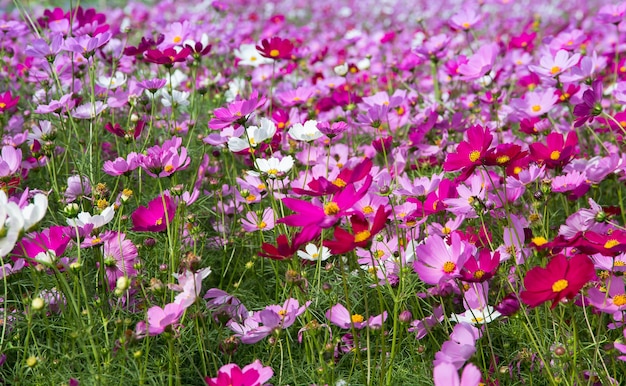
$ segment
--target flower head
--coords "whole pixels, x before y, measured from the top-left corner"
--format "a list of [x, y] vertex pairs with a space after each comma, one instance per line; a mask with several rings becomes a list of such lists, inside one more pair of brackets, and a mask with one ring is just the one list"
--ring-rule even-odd
[[206, 377], [205, 380], [208, 386], [260, 386], [264, 384], [273, 376], [273, 371], [271, 367], [264, 367], [258, 359], [241, 369], [237, 364], [228, 364], [221, 367], [218, 372], [217, 377], [213, 378]]
[[147, 207], [139, 206], [131, 216], [134, 226], [133, 231], [155, 232], [159, 232], [167, 229], [167, 225], [172, 222], [176, 211], [176, 206], [173, 200], [168, 195], [163, 195], [157, 197], [149, 202]]
[[256, 48], [261, 55], [266, 58], [275, 59], [292, 59], [292, 54], [294, 47], [293, 43], [289, 40], [280, 38], [275, 36], [270, 39], [262, 39], [261, 45], [257, 45]]
[[562, 253], [553, 257], [547, 265], [546, 268], [536, 267], [527, 272], [524, 282], [525, 289], [520, 295], [522, 301], [531, 307], [535, 307], [547, 301], [553, 301], [551, 308], [555, 307], [561, 299], [567, 298], [572, 299], [588, 281], [592, 279], [595, 274], [594, 265], [588, 256], [580, 254], [575, 255], [568, 260]]

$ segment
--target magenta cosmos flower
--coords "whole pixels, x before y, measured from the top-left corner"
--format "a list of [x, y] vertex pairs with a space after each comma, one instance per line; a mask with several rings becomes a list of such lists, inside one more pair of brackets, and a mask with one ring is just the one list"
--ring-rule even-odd
[[416, 255], [420, 258], [414, 262], [413, 268], [423, 281], [429, 284], [436, 285], [445, 280], [460, 277], [462, 268], [475, 251], [475, 247], [463, 240], [457, 233], [453, 233], [450, 238], [450, 243], [446, 242], [443, 238], [437, 235], [433, 235], [427, 238], [425, 243], [416, 247]]
[[54, 261], [64, 253], [71, 239], [66, 234], [66, 227], [60, 226], [53, 226], [38, 233], [33, 233], [26, 236], [17, 244], [12, 253], [12, 258], [14, 261], [21, 257], [25, 257], [31, 265], [36, 265], [38, 261]]
[[461, 180], [465, 180], [474, 170], [477, 166], [481, 165], [488, 151], [493, 139], [493, 137], [488, 128], [476, 125], [467, 130], [467, 135], [468, 141], [463, 141], [458, 144], [455, 153], [448, 154], [443, 166], [444, 171], [450, 172], [463, 169]]
[[134, 226], [132, 231], [154, 232], [158, 232], [166, 230], [168, 222], [171, 223], [176, 212], [176, 205], [170, 197], [166, 195], [162, 195], [157, 197], [148, 203], [147, 207], [139, 206], [131, 216]]
[[264, 367], [259, 360], [257, 360], [241, 369], [237, 364], [228, 364], [221, 367], [218, 372], [217, 377], [213, 378], [206, 377], [205, 380], [208, 386], [261, 386], [273, 376], [273, 371], [271, 367]]

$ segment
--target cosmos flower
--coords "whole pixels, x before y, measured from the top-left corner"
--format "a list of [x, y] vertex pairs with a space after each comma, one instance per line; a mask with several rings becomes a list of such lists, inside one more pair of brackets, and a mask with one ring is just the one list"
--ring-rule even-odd
[[571, 299], [576, 296], [582, 287], [595, 276], [594, 265], [588, 256], [580, 254], [574, 255], [568, 260], [562, 253], [553, 257], [545, 268], [536, 267], [527, 272], [524, 282], [525, 289], [520, 295], [522, 301], [531, 307], [535, 307], [548, 301], [552, 301], [551, 308], [555, 308], [559, 301], [565, 298]]
[[177, 324], [180, 318], [183, 314], [185, 310], [183, 306], [177, 303], [169, 303], [163, 308], [156, 306], [151, 307], [147, 312], [148, 320], [148, 331], [150, 336], [154, 336], [163, 333], [168, 326]]
[[135, 265], [139, 262], [137, 249], [131, 240], [127, 239], [124, 233], [113, 232], [105, 238], [103, 245], [103, 250], [104, 268], [108, 283], [111, 290], [115, 289], [117, 281], [119, 277], [133, 277], [137, 275]]
[[233, 385], [242, 386], [263, 386], [273, 375], [273, 371], [271, 367], [264, 367], [259, 360], [256, 360], [242, 369], [239, 366], [233, 363], [222, 366], [218, 372], [217, 377], [213, 378], [206, 377], [205, 380], [208, 386], [229, 386]]
[[262, 56], [256, 48], [254, 44], [242, 44], [239, 48], [234, 50], [235, 57], [239, 59], [238, 64], [241, 65], [245, 65], [254, 67], [258, 67], [259, 65], [272, 63], [274, 61], [272, 59]]
[[133, 231], [146, 232], [160, 232], [167, 229], [167, 225], [173, 221], [176, 210], [176, 206], [173, 200], [168, 195], [163, 195], [155, 198], [149, 202], [147, 207], [140, 206], [132, 213], [131, 218], [134, 225]]
[[375, 328], [379, 328], [387, 318], [387, 312], [385, 311], [381, 314], [373, 316], [366, 320], [362, 314], [351, 314], [346, 307], [339, 303], [338, 303], [326, 312], [325, 317], [333, 324], [344, 329], [351, 329], [353, 325], [355, 329], [361, 329], [366, 327]]
[[477, 366], [471, 363], [466, 365], [463, 370], [461, 377], [459, 379], [458, 370], [453, 364], [443, 362], [435, 366], [433, 372], [433, 379], [435, 386], [475, 386], [481, 384], [481, 380], [482, 378], [481, 373]]
[[473, 171], [477, 166], [481, 165], [491, 144], [493, 137], [488, 128], [477, 125], [470, 127], [467, 131], [467, 135], [468, 141], [462, 141], [457, 145], [456, 152], [448, 154], [443, 165], [444, 171], [454, 171], [461, 170], [465, 180]]
[[420, 257], [414, 262], [413, 267], [415, 271], [419, 276], [421, 280], [428, 284], [436, 285], [444, 280], [459, 277], [461, 276], [461, 269], [469, 258], [471, 258], [474, 252], [474, 246], [461, 239], [458, 233], [452, 233], [449, 244], [441, 237], [437, 235], [432, 235], [425, 240], [424, 244], [416, 246], [416, 255]]
[[270, 39], [262, 39], [261, 45], [257, 45], [256, 48], [257, 50], [263, 57], [273, 59], [292, 59], [292, 53], [294, 49], [294, 45], [291, 41], [287, 39], [283, 39], [275, 36]]

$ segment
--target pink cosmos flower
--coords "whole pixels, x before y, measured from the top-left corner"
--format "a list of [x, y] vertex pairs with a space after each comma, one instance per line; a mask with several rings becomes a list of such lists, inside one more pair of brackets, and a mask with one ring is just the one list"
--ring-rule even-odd
[[420, 257], [414, 262], [413, 267], [416, 273], [420, 276], [421, 280], [429, 284], [436, 285], [445, 280], [455, 278], [461, 276], [461, 269], [467, 260], [474, 254], [475, 248], [467, 242], [461, 239], [458, 233], [453, 233], [450, 238], [449, 244], [441, 237], [436, 235], [432, 235], [426, 239], [424, 243], [416, 247], [416, 255]]
[[63, 41], [63, 34], [56, 32], [54, 32], [49, 35], [50, 37], [50, 44], [45, 40], [41, 38], [35, 39], [26, 47], [25, 54], [32, 57], [37, 58], [45, 58], [52, 57], [56, 56], [62, 47]]
[[104, 162], [103, 167], [103, 171], [107, 174], [113, 176], [117, 176], [124, 175], [128, 176], [136, 169], [140, 166], [143, 156], [133, 152], [128, 154], [126, 159], [119, 157], [114, 160], [108, 160]]
[[345, 329], [351, 329], [353, 325], [355, 329], [361, 329], [365, 327], [376, 328], [380, 328], [382, 324], [387, 318], [387, 312], [385, 311], [381, 314], [371, 317], [367, 320], [360, 314], [351, 314], [342, 304], [338, 303], [326, 312], [326, 317], [330, 322], [339, 327]]
[[483, 16], [476, 12], [476, 7], [471, 5], [465, 5], [462, 9], [449, 19], [448, 23], [453, 29], [467, 31], [472, 28], [477, 26], [480, 22]]
[[148, 331], [150, 336], [154, 336], [163, 333], [168, 326], [177, 324], [185, 309], [182, 305], [175, 303], [169, 303], [163, 308], [156, 306], [151, 307], [147, 312], [148, 320]]
[[258, 230], [265, 231], [270, 230], [274, 228], [274, 212], [272, 208], [265, 208], [261, 216], [254, 211], [250, 211], [246, 214], [246, 218], [241, 218], [242, 228], [247, 232], [253, 232]]
[[497, 55], [499, 51], [498, 45], [496, 43], [492, 43], [481, 46], [477, 52], [473, 56], [469, 58], [468, 62], [458, 66], [457, 72], [462, 75], [461, 79], [469, 81], [478, 79], [487, 74], [493, 67]]
[[92, 37], [88, 35], [83, 35], [76, 38], [72, 37], [68, 37], [63, 44], [62, 49], [68, 51], [76, 53], [83, 55], [88, 56], [93, 53], [97, 49], [103, 46], [108, 43], [112, 36], [112, 35], [109, 31], [96, 35]]
[[618, 4], [608, 4], [601, 7], [596, 16], [597, 20], [602, 23], [611, 24], [619, 24], [624, 18], [626, 11], [626, 1]]
[[187, 270], [182, 274], [176, 274], [172, 275], [178, 280], [178, 285], [171, 285], [170, 288], [181, 292], [175, 297], [174, 302], [179, 304], [186, 309], [194, 303], [200, 294], [202, 286], [202, 280], [206, 278], [211, 273], [211, 269], [207, 267], [199, 270], [196, 272], [192, 272]]
[[476, 351], [476, 342], [480, 335], [479, 329], [467, 323], [458, 323], [454, 328], [449, 340], [443, 343], [441, 350], [435, 354], [434, 366], [436, 367], [442, 363], [447, 363], [453, 365], [458, 371], [465, 363]]
[[219, 108], [214, 111], [215, 118], [211, 119], [208, 125], [210, 129], [217, 130], [227, 127], [238, 121], [245, 122], [250, 114], [255, 110], [261, 107], [266, 101], [266, 97], [259, 97], [258, 93], [255, 90], [251, 95], [249, 99], [245, 100], [237, 100], [224, 107]]
[[555, 93], [555, 89], [549, 88], [542, 91], [531, 91], [526, 93], [523, 99], [513, 99], [511, 102], [511, 106], [515, 108], [522, 116], [531, 117], [538, 117], [550, 111], [554, 105], [558, 102], [559, 98]]
[[621, 316], [622, 312], [626, 310], [626, 293], [624, 280], [620, 277], [612, 275], [606, 279], [604, 287], [606, 288], [606, 292], [596, 287], [593, 287], [588, 290], [587, 298], [590, 304], [597, 308], [600, 311], [606, 313], [613, 314], [617, 313]]
[[134, 224], [133, 231], [154, 232], [166, 231], [168, 223], [172, 223], [176, 210], [176, 206], [172, 199], [166, 195], [159, 196], [149, 202], [147, 207], [140, 206], [132, 213], [131, 218]]
[[458, 369], [452, 364], [443, 362], [434, 367], [433, 378], [435, 386], [476, 386], [480, 384], [481, 380], [481, 373], [477, 366], [471, 363], [465, 366], [460, 379], [458, 373]]
[[259, 360], [257, 360], [241, 369], [237, 364], [228, 364], [221, 367], [218, 372], [217, 377], [213, 378], [206, 377], [205, 380], [208, 386], [261, 386], [273, 376], [273, 371], [271, 367], [264, 367]]
[[232, 320], [227, 323], [228, 327], [237, 334], [234, 335], [241, 338], [242, 343], [247, 344], [253, 344], [258, 342], [270, 335], [276, 330], [285, 329], [291, 326], [295, 321], [297, 317], [304, 313], [310, 304], [310, 301], [300, 307], [298, 299], [290, 298], [285, 301], [284, 306], [274, 305], [267, 306], [264, 310], [256, 312], [250, 317], [246, 318], [242, 324]]
[[96, 101], [94, 105], [90, 102], [79, 106], [74, 109], [71, 113], [72, 117], [79, 119], [93, 119], [109, 106], [101, 101]]
[[131, 240], [126, 239], [125, 233], [112, 232], [105, 240], [103, 244], [103, 256], [105, 268], [105, 272], [108, 280], [109, 287], [112, 291], [116, 286], [117, 279], [122, 276], [133, 277], [137, 275], [135, 265], [139, 262], [137, 249]]
[[182, 142], [182, 138], [178, 137], [174, 137], [164, 142], [161, 146], [157, 145], [147, 149], [147, 153], [140, 158], [140, 165], [145, 172], [149, 175], [156, 178], [168, 177], [177, 171], [186, 169], [189, 165], [191, 161], [187, 154], [187, 149], [181, 146]]
[[22, 151], [11, 146], [3, 146], [0, 155], [0, 178], [8, 177], [13, 175], [17, 173], [21, 169], [22, 155]]
[[77, 175], [73, 175], [68, 178], [67, 183], [67, 188], [64, 194], [66, 203], [70, 203], [74, 201], [80, 197], [87, 196], [92, 193], [91, 186], [88, 177], [84, 176]]
[[529, 70], [538, 74], [548, 77], [555, 77], [574, 66], [579, 62], [581, 55], [578, 53], [571, 55], [565, 50], [558, 50], [554, 56], [547, 54], [541, 57], [540, 62], [540, 66], [529, 65]]

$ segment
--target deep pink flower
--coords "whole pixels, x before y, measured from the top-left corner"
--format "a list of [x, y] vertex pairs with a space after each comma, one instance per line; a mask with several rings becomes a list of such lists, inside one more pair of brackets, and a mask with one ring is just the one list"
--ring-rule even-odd
[[172, 223], [176, 210], [176, 206], [173, 200], [167, 195], [159, 196], [149, 202], [147, 207], [141, 206], [134, 211], [131, 216], [134, 226], [132, 231], [158, 232], [166, 230], [168, 223]]
[[487, 249], [481, 249], [477, 256], [472, 256], [467, 259], [461, 270], [461, 279], [468, 282], [483, 282], [492, 278], [495, 274], [499, 266], [500, 260], [500, 252], [492, 252]]
[[262, 39], [261, 45], [257, 45], [256, 48], [262, 56], [272, 59], [292, 59], [292, 54], [294, 47], [293, 43], [289, 40], [280, 38], [275, 36], [270, 39]]
[[468, 141], [463, 141], [458, 144], [455, 153], [449, 153], [443, 166], [444, 171], [454, 171], [463, 169], [462, 180], [466, 179], [473, 171], [473, 170], [483, 162], [493, 139], [493, 137], [488, 128], [484, 128], [479, 125], [475, 125], [467, 130], [467, 135]]
[[148, 331], [150, 336], [158, 335], [164, 332], [167, 327], [171, 325], [177, 324], [185, 309], [182, 305], [175, 303], [169, 303], [163, 308], [156, 306], [151, 307], [147, 312], [148, 320]]
[[594, 81], [591, 89], [586, 90], [583, 94], [583, 102], [575, 106], [573, 112], [577, 119], [575, 120], [574, 127], [579, 127], [588, 122], [592, 122], [594, 118], [602, 114], [602, 96], [603, 88], [602, 81], [598, 79], [599, 80]]
[[148, 49], [144, 57], [145, 61], [152, 63], [161, 64], [167, 67], [172, 67], [174, 63], [180, 62], [184, 62], [191, 53], [191, 49], [187, 48], [178, 49], [174, 48], [167, 48], [162, 51], [157, 49]]
[[71, 240], [66, 234], [67, 227], [57, 226], [53, 226], [38, 233], [33, 233], [26, 236], [17, 244], [13, 250], [12, 255], [13, 261], [20, 257], [25, 257], [31, 265], [37, 265], [36, 259], [53, 261], [62, 256]]
[[572, 299], [588, 281], [594, 277], [595, 273], [594, 265], [587, 255], [578, 254], [568, 259], [562, 254], [559, 254], [551, 259], [546, 268], [536, 267], [527, 272], [524, 282], [525, 290], [520, 294], [521, 300], [530, 307], [535, 307], [547, 301], [552, 301], [552, 308], [556, 307], [559, 301], [564, 298]]
[[6, 91], [4, 94], [0, 94], [0, 113], [4, 113], [4, 112], [9, 110], [16, 106], [20, 98], [19, 96], [13, 97], [10, 91]]
[[228, 364], [221, 367], [218, 372], [217, 377], [213, 378], [206, 377], [205, 380], [208, 386], [261, 386], [273, 376], [273, 371], [271, 367], [264, 367], [259, 360], [257, 360], [241, 369], [237, 364]]
[[549, 168], [554, 168], [566, 165], [577, 152], [576, 146], [578, 143], [578, 139], [575, 131], [571, 131], [567, 135], [566, 139], [564, 139], [562, 134], [555, 132], [550, 133], [546, 138], [546, 145], [540, 142], [536, 142], [529, 145], [530, 157], [536, 162], [540, 164], [544, 164]]

